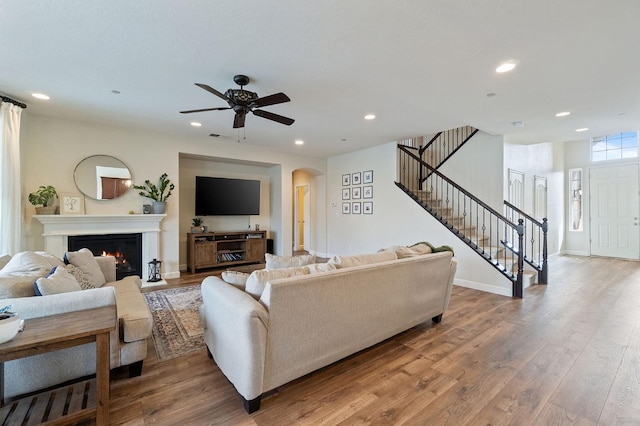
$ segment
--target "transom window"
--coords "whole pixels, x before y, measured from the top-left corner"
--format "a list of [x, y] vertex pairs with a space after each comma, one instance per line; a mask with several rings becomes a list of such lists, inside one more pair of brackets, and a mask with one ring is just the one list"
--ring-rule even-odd
[[591, 157], [593, 162], [624, 159], [629, 158], [634, 158], [638, 157], [638, 140], [637, 131], [631, 132], [624, 132], [606, 136], [602, 136], [593, 138], [591, 144]]

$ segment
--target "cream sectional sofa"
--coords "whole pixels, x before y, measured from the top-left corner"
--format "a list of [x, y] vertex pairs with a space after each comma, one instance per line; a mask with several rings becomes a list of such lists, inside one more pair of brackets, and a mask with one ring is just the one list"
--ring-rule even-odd
[[[211, 356], [242, 397], [248, 413], [259, 409], [261, 396], [266, 392], [384, 340], [430, 319], [438, 323], [447, 308], [456, 267], [452, 251], [399, 258], [394, 250], [385, 252], [356, 256], [335, 257], [328, 263], [271, 271], [255, 271], [247, 281], [228, 283], [217, 277], [207, 277], [202, 283], [201, 317], [205, 330], [204, 338]], [[254, 282], [261, 275], [260, 283]]]
[[[141, 290], [140, 277], [126, 277], [117, 281], [115, 258], [108, 256], [94, 258], [104, 276], [105, 283], [97, 288], [39, 296], [35, 296], [34, 283], [37, 279], [47, 276], [52, 267], [61, 267], [65, 263], [46, 252], [26, 252], [15, 255], [27, 259], [20, 263], [15, 260], [5, 268], [6, 259], [0, 259], [0, 307], [8, 305], [24, 319], [33, 318], [112, 305], [116, 306], [118, 321], [110, 337], [110, 365], [112, 369], [121, 366], [129, 366], [129, 373], [132, 377], [141, 374], [143, 361], [147, 354], [147, 337], [151, 335], [152, 317]], [[71, 380], [95, 374], [95, 343], [93, 343], [4, 363], [4, 396], [9, 398], [36, 391]]]

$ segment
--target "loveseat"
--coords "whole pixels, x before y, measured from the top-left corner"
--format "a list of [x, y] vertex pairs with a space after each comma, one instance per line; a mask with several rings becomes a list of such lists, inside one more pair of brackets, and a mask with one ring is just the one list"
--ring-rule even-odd
[[456, 267], [452, 252], [407, 255], [405, 251], [389, 251], [357, 256], [336, 256], [326, 264], [317, 264], [283, 269], [254, 271], [244, 283], [232, 275], [226, 280], [213, 276], [204, 279], [201, 286], [203, 301], [200, 309], [205, 341], [211, 356], [242, 397], [246, 411], [250, 413], [260, 408], [261, 396], [266, 392], [384, 340], [430, 319], [438, 324], [447, 308]]
[[[34, 318], [62, 313], [115, 305], [118, 319], [115, 329], [110, 336], [110, 368], [129, 366], [129, 376], [141, 375], [143, 362], [147, 354], [147, 338], [151, 334], [152, 317], [141, 290], [140, 277], [130, 276], [117, 281], [115, 257], [90, 255], [83, 251], [68, 253], [69, 257], [77, 262], [67, 265], [60, 259], [45, 252], [21, 252], [10, 258], [6, 256], [0, 258], [0, 307], [8, 305], [24, 319]], [[4, 365], [4, 395], [8, 398], [33, 392], [68, 381], [95, 374], [95, 343], [70, 348], [8, 362]], [[76, 273], [75, 285], [66, 272], [72, 270]], [[97, 286], [92, 280], [91, 272], [100, 276]], [[83, 262], [95, 269], [86, 273]], [[58, 276], [64, 276], [66, 281], [58, 280]], [[36, 296], [36, 291], [46, 295]]]

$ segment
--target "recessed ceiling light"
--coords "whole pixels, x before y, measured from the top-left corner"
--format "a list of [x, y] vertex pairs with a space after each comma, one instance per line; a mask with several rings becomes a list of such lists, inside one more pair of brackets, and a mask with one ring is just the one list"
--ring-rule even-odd
[[512, 122], [512, 124], [514, 127], [523, 127], [524, 123], [523, 121], [516, 121]]
[[583, 132], [589, 130], [588, 128], [580, 128], [576, 129], [576, 132]]
[[44, 94], [40, 93], [32, 93], [32, 96], [38, 99], [47, 100], [51, 99], [50, 98], [50, 97]]
[[496, 93], [490, 92], [491, 93], [487, 93], [486, 96], [487, 97], [492, 97], [496, 96]]
[[298, 145], [303, 145], [304, 143], [304, 141], [299, 139], [297, 140], [295, 140], [295, 144]]
[[504, 63], [503, 63], [496, 68], [495, 70], [496, 72], [501, 73], [508, 72], [512, 70], [517, 66], [517, 62], [515, 61], [508, 61]]
[[113, 89], [115, 90], [111, 90], [111, 93], [116, 94], [120, 94], [121, 92], [117, 90]]
[[364, 116], [364, 119], [367, 120], [372, 120], [376, 118], [377, 117], [373, 114], [368, 114]]
[[200, 127], [203, 125], [199, 122], [191, 122], [190, 125], [196, 127]]
[[554, 115], [557, 117], [564, 117], [570, 115], [571, 113], [567, 111], [563, 112], [560, 112]]

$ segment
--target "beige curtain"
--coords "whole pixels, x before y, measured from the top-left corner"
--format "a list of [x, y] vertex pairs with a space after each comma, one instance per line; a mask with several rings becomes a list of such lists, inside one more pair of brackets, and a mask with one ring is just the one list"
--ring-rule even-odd
[[21, 239], [23, 218], [23, 210], [21, 192], [20, 165], [20, 121], [23, 108], [8, 102], [2, 102], [0, 110], [0, 226], [0, 255], [8, 254], [12, 255], [22, 250], [22, 243]]

